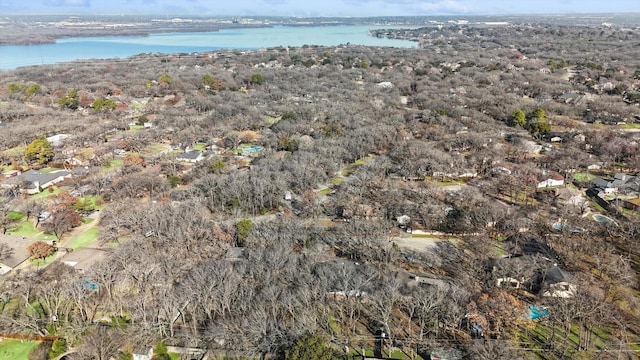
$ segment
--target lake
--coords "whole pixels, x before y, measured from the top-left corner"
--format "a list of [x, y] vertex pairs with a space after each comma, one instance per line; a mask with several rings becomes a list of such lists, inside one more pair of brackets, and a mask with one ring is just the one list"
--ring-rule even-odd
[[83, 37], [59, 39], [55, 44], [27, 45], [12, 45], [0, 46], [0, 70], [14, 69], [22, 66], [48, 64], [78, 60], [116, 58], [123, 58], [142, 53], [189, 53], [228, 49], [249, 50], [280, 46], [293, 46], [298, 47], [304, 45], [332, 46], [349, 43], [356, 45], [402, 47], [408, 48], [417, 46], [415, 42], [395, 39], [377, 38], [369, 35], [368, 31], [377, 28], [390, 28], [390, 26], [368, 26], [360, 25], [348, 26], [319, 26], [301, 27], [281, 26], [266, 28], [223, 29], [216, 32], [169, 33], [153, 34], [149, 36], [129, 36]]

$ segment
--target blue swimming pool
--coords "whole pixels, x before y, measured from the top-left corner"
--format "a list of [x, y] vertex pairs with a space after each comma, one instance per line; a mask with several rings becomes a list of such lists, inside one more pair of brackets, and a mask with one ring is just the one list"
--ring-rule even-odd
[[600, 214], [595, 214], [594, 216], [593, 214], [593, 219], [598, 222], [603, 223], [609, 224], [613, 224], [616, 222], [610, 218]]
[[549, 312], [548, 309], [535, 305], [533, 305], [529, 307], [530, 320], [536, 320], [542, 317], [544, 317], [549, 316]]
[[579, 227], [563, 224], [559, 223], [555, 223], [551, 225], [556, 230], [562, 231], [577, 232], [582, 232], [585, 230], [584, 229]]

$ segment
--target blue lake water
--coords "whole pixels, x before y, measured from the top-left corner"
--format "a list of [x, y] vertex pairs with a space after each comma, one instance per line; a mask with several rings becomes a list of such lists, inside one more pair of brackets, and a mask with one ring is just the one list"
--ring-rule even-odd
[[123, 58], [142, 53], [184, 53], [203, 52], [224, 49], [248, 50], [280, 46], [298, 46], [309, 45], [332, 46], [349, 43], [356, 45], [401, 47], [416, 47], [416, 43], [411, 41], [371, 37], [367, 31], [378, 28], [391, 28], [387, 26], [369, 26], [355, 25], [353, 26], [330, 26], [296, 27], [281, 26], [268, 28], [224, 29], [217, 32], [171, 33], [153, 34], [149, 36], [132, 36], [84, 37], [60, 39], [55, 44], [6, 46], [0, 46], [0, 70], [14, 69], [22, 66], [46, 64], [78, 60], [114, 58]]

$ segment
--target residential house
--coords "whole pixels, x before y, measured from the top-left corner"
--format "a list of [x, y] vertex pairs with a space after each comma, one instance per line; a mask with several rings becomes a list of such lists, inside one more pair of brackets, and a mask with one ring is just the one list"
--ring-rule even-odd
[[150, 360], [153, 356], [153, 348], [141, 347], [135, 349], [132, 353], [133, 357], [133, 360]]
[[71, 252], [67, 252], [61, 260], [66, 265], [71, 267], [78, 272], [83, 272], [90, 268], [95, 264], [101, 261], [106, 261], [112, 252], [112, 249], [108, 248], [82, 248]]
[[556, 172], [550, 171], [544, 171], [542, 177], [538, 178], [537, 188], [543, 188], [559, 186], [564, 185], [564, 177], [560, 174]]
[[432, 286], [437, 287], [443, 289], [449, 289], [454, 281], [453, 279], [444, 276], [440, 276], [431, 274], [410, 274], [408, 280], [405, 285], [409, 287], [424, 286]]
[[31, 256], [27, 249], [29, 245], [39, 240], [36, 239], [31, 239], [19, 236], [0, 234], [0, 244], [6, 244], [9, 248], [8, 256], [0, 261], [0, 275], [10, 272], [21, 264], [28, 260]]
[[628, 174], [620, 173], [616, 173], [612, 182], [612, 185], [617, 188], [621, 190], [623, 189], [627, 189], [633, 186], [635, 181], [639, 180], [636, 176], [632, 176]]
[[618, 188], [615, 187], [612, 182], [599, 177], [596, 177], [592, 179], [592, 187], [596, 189], [600, 195], [600, 193], [606, 194], [610, 194], [618, 191]]
[[622, 173], [616, 173], [613, 179], [609, 180], [597, 177], [592, 180], [592, 188], [596, 189], [599, 194], [609, 194], [617, 192], [623, 189], [630, 189], [634, 187], [638, 187], [637, 182], [637, 177]]
[[624, 201], [623, 203], [623, 207], [626, 209], [632, 210], [635, 211], [640, 211], [640, 198], [635, 198], [637, 199], [629, 199]]
[[552, 100], [552, 96], [548, 93], [543, 92], [543, 93], [538, 94], [536, 97], [537, 100], [541, 102], [547, 102]]
[[569, 273], [563, 270], [557, 266], [553, 266], [546, 271], [544, 275], [542, 296], [547, 297], [570, 298], [576, 295], [577, 287], [574, 282], [574, 277]]
[[198, 150], [189, 150], [191, 151], [186, 151], [177, 155], [176, 158], [177, 160], [189, 162], [194, 163], [196, 163], [203, 160], [204, 156], [202, 152]]
[[531, 255], [517, 255], [489, 260], [487, 269], [489, 273], [489, 280], [495, 283], [495, 287], [503, 288], [524, 289], [530, 291], [537, 291], [539, 288], [538, 283], [539, 275], [550, 265], [551, 261], [543, 255], [537, 254]]
[[17, 189], [21, 192], [29, 194], [36, 194], [47, 188], [65, 180], [72, 176], [72, 172], [64, 170], [56, 171], [48, 173], [43, 173], [36, 170], [30, 170], [19, 175], [10, 178], [1, 183], [1, 187], [9, 189]]
[[558, 101], [566, 103], [566, 104], [573, 103], [577, 102], [581, 97], [581, 95], [576, 93], [565, 93], [557, 97]]
[[432, 173], [432, 177], [436, 178], [449, 179], [466, 179], [473, 178], [477, 177], [478, 173], [470, 169], [466, 169], [468, 170], [462, 170], [458, 172], [452, 173], [445, 172], [435, 171]]

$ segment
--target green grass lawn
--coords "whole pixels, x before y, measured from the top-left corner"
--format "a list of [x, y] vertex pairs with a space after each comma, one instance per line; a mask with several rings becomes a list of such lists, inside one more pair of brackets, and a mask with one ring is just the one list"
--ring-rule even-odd
[[8, 234], [29, 237], [35, 237], [40, 231], [34, 227], [33, 223], [29, 220], [27, 220], [20, 223], [15, 227], [7, 231]]
[[117, 169], [123, 165], [123, 158], [114, 158], [110, 160], [107, 166], [101, 166], [101, 169], [105, 171]]
[[79, 207], [76, 208], [81, 211], [101, 210], [107, 205], [102, 202], [101, 196], [97, 195], [87, 195], [85, 196], [77, 197], [77, 201], [81, 204], [76, 203]]
[[46, 167], [39, 170], [42, 173], [50, 173], [56, 171], [62, 170], [62, 169], [50, 167]]
[[7, 232], [8, 234], [21, 236], [32, 237], [36, 236], [36, 234], [40, 232], [34, 226], [33, 228], [33, 223], [30, 221], [23, 221], [17, 226], [12, 229], [9, 229]]
[[20, 212], [11, 210], [12, 211], [8, 211], [7, 216], [8, 214], [9, 219], [13, 221], [18, 221], [23, 219], [25, 215], [26, 214], [24, 214]]
[[594, 175], [589, 173], [581, 172], [575, 173], [574, 178], [574, 179], [580, 182], [586, 182], [590, 181], [597, 176]]
[[[35, 194], [30, 197], [33, 199], [39, 199], [46, 198], [52, 195], [56, 195], [63, 191], [65, 189], [60, 187], [54, 186], [51, 187], [46, 189], [45, 189], [41, 192], [37, 194]], [[52, 189], [54, 190], [49, 190]]]
[[619, 126], [624, 129], [635, 129], [640, 128], [640, 124], [634, 123], [625, 123], [627, 124], [619, 125]]
[[11, 235], [22, 236], [32, 238], [36, 238], [46, 240], [51, 240], [55, 239], [55, 235], [49, 233], [45, 233], [35, 228], [33, 222], [30, 220], [25, 220], [17, 225], [17, 226], [7, 231], [7, 234]]
[[82, 219], [82, 223], [84, 224], [88, 224], [95, 220], [94, 219], [89, 217], [85, 217]]
[[67, 247], [69, 247], [75, 250], [89, 245], [97, 240], [99, 235], [99, 230], [96, 226], [90, 229], [77, 236], [72, 239], [67, 243]]
[[204, 143], [195, 143], [197, 144], [193, 144], [191, 148], [194, 150], [197, 150], [202, 152], [206, 151], [206, 144]]
[[31, 262], [31, 265], [35, 267], [40, 267], [48, 265], [56, 259], [57, 253], [53, 253], [53, 254], [49, 256], [44, 259], [40, 259], [34, 260]]
[[36, 348], [39, 344], [39, 342], [35, 341], [12, 339], [3, 338], [0, 344], [0, 360], [28, 360], [28, 354]]
[[169, 352], [168, 354], [171, 360], [180, 360], [181, 358], [181, 354], [179, 353], [173, 353]]

